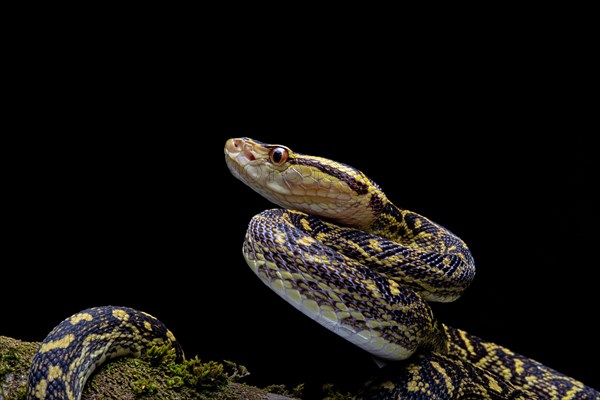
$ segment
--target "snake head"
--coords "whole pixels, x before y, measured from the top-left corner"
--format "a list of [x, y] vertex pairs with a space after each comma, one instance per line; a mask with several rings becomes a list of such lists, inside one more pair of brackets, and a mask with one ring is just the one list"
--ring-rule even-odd
[[[227, 140], [225, 147], [226, 162], [232, 174], [246, 183], [245, 179], [256, 181], [264, 181], [263, 173], [269, 172], [271, 168], [276, 168], [285, 165], [285, 158], [291, 151], [287, 147], [278, 145], [270, 145], [248, 138], [235, 138]], [[276, 164], [271, 164], [271, 153], [276, 154], [274, 158], [279, 161], [284, 161]]]
[[332, 220], [339, 224], [359, 228], [367, 228], [375, 219], [378, 212], [374, 205], [381, 207], [387, 200], [377, 185], [359, 171], [347, 165], [324, 158], [299, 154], [284, 145], [268, 144], [248, 138], [233, 138], [226, 141], [224, 150], [226, 162], [233, 175], [270, 201], [282, 207], [296, 210]]

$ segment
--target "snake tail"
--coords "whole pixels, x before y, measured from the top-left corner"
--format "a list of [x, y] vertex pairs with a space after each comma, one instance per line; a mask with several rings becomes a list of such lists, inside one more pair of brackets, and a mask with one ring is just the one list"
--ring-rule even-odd
[[144, 350], [156, 345], [172, 344], [178, 360], [183, 360], [183, 351], [174, 336], [161, 321], [150, 315], [131, 308], [111, 306], [88, 308], [67, 318], [54, 328], [43, 341], [35, 355], [31, 364], [26, 392], [26, 400], [79, 400], [86, 381], [96, 368], [109, 359], [128, 355], [139, 357]]

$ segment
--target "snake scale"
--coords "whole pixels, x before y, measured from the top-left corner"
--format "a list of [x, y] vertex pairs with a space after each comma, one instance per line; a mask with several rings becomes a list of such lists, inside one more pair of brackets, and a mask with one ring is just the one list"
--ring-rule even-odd
[[397, 207], [386, 197], [381, 188], [361, 172], [347, 165], [324, 158], [296, 153], [286, 146], [267, 144], [248, 138], [233, 138], [225, 143], [225, 160], [232, 174], [264, 197], [282, 208], [263, 211], [251, 219], [243, 247], [243, 254], [248, 264], [263, 282], [293, 306], [323, 326], [389, 364], [357, 397], [366, 399], [600, 399], [600, 393], [578, 381], [503, 347], [437, 321], [429, 305], [429, 301], [452, 301], [459, 297], [473, 280], [475, 271], [473, 259], [466, 244], [447, 229], [414, 212]]
[[[376, 400], [413, 399], [600, 399], [600, 392], [535, 361], [436, 320], [428, 301], [455, 301], [474, 279], [474, 262], [466, 244], [448, 230], [418, 214], [395, 206], [374, 182], [352, 167], [323, 158], [299, 154], [284, 146], [266, 144], [247, 138], [229, 139], [225, 145], [225, 160], [232, 174], [283, 209], [267, 210], [253, 217], [249, 224], [242, 250], [247, 263], [262, 281], [293, 306], [320, 324], [368, 352], [376, 359], [389, 364], [367, 384], [355, 399]], [[169, 344], [174, 348], [177, 359], [183, 359], [183, 351], [173, 335], [162, 322], [144, 312], [126, 307], [105, 306], [86, 309], [66, 318], [47, 335], [32, 360], [26, 390], [26, 400], [79, 400], [87, 379], [105, 360], [126, 355], [138, 355], [152, 346]]]

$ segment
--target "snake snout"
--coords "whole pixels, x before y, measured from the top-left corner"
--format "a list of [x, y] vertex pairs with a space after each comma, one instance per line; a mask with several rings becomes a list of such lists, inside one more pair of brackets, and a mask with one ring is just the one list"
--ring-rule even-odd
[[225, 152], [229, 154], [233, 154], [240, 153], [244, 148], [244, 143], [242, 139], [236, 138], [231, 138], [226, 141], [225, 146]]
[[248, 141], [243, 138], [234, 138], [226, 140], [224, 151], [230, 158], [235, 160], [239, 165], [243, 166], [252, 161], [256, 160], [253, 147]]

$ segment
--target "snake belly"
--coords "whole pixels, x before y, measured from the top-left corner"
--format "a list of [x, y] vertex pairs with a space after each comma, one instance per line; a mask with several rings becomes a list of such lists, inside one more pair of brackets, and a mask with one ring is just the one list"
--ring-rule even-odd
[[64, 320], [51, 331], [43, 341], [35, 354], [30, 368], [26, 392], [26, 400], [79, 400], [86, 382], [95, 369], [107, 360], [117, 357], [129, 355], [139, 357], [142, 351], [156, 345], [170, 344], [174, 349], [177, 360], [183, 359], [183, 351], [174, 336], [161, 321], [146, 313], [126, 307], [102, 306], [87, 309], [79, 312]]
[[459, 297], [474, 278], [475, 267], [470, 251], [461, 239], [445, 228], [414, 212], [395, 206], [375, 183], [359, 171], [347, 165], [323, 158], [296, 153], [286, 146], [266, 144], [249, 138], [233, 138], [225, 143], [225, 160], [232, 174], [260, 194], [282, 208], [263, 211], [250, 220], [243, 246], [243, 255], [248, 265], [266, 285], [297, 309], [320, 324], [380, 359], [392, 362], [382, 369], [382, 374], [368, 383], [358, 398], [387, 400], [400, 399], [600, 399], [600, 393], [571, 378], [498, 345], [438, 322], [429, 306], [428, 301], [452, 301]]

